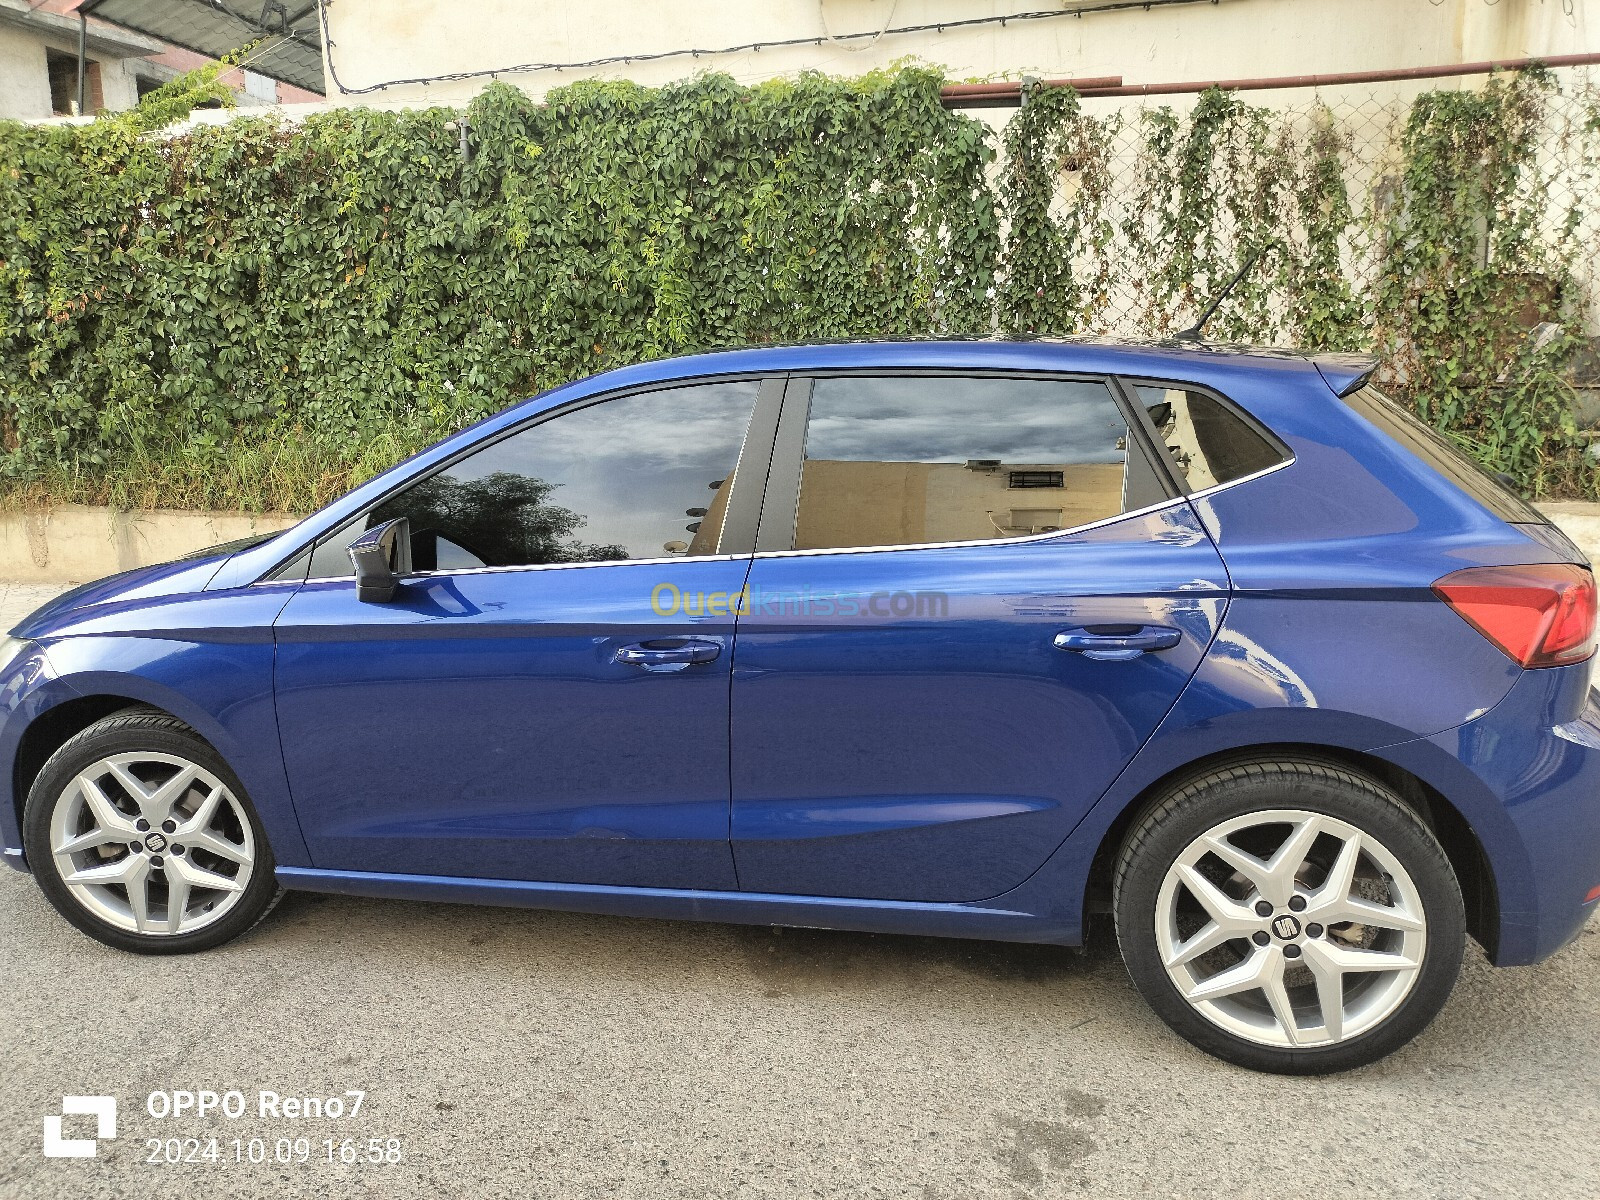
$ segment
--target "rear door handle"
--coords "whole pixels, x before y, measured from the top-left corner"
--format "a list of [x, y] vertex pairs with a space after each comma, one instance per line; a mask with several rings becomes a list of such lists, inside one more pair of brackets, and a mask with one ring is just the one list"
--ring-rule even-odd
[[692, 665], [712, 662], [720, 655], [721, 645], [715, 642], [692, 640], [668, 644], [653, 642], [634, 643], [617, 648], [613, 660], [622, 664], [633, 665], [652, 672], [678, 672]]
[[1056, 634], [1053, 645], [1060, 649], [1083, 654], [1086, 658], [1097, 661], [1131, 661], [1146, 652], [1170, 649], [1181, 643], [1181, 633], [1175, 629], [1157, 626], [1111, 626], [1107, 625], [1071, 629]]

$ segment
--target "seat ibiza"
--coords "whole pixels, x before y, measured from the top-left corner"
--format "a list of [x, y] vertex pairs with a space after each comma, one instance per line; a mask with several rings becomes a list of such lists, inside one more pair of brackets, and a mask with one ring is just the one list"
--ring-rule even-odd
[[0, 654], [0, 826], [6, 855], [77, 929], [121, 950], [160, 954], [212, 948], [254, 926], [282, 889], [1076, 945], [1094, 914], [1109, 913], [1134, 984], [1171, 1028], [1211, 1054], [1261, 1070], [1315, 1074], [1368, 1063], [1416, 1036], [1447, 1000], [1469, 936], [1500, 966], [1537, 963], [1576, 935], [1600, 895], [1600, 715], [1589, 697], [1596, 589], [1584, 556], [1542, 517], [1371, 387], [1369, 361], [1197, 346], [1087, 342], [857, 343], [717, 353], [626, 368], [555, 389], [444, 440], [279, 535], [91, 583], [22, 620]]

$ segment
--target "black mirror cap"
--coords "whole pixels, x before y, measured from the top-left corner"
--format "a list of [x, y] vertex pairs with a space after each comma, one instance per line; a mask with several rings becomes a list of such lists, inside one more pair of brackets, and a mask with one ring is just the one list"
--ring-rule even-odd
[[409, 519], [401, 516], [365, 532], [351, 544], [348, 551], [354, 569], [358, 601], [372, 603], [386, 603], [391, 601], [399, 587], [402, 577], [411, 572]]

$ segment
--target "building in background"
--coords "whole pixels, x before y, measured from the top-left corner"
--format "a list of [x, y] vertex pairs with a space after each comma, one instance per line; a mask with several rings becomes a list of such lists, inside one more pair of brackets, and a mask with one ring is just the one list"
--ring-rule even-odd
[[[128, 109], [165, 82], [263, 35], [242, 23], [231, 33], [232, 43], [204, 53], [143, 30], [90, 17], [80, 22], [79, 7], [94, 8], [93, 0], [0, 0], [0, 117], [27, 120], [74, 115], [78, 109], [80, 31], [83, 35], [83, 115]], [[271, 57], [264, 55], [256, 70], [229, 70], [222, 77], [242, 107], [320, 101], [318, 92], [273, 77]], [[184, 0], [188, 3], [209, 7], [209, 0]]]
[[1339, 73], [1593, 51], [1600, 36], [1600, 0], [1113, 0], [772, 0], [759, 4], [624, 0], [604, 5], [574, 5], [564, 0], [391, 0], [327, 4], [326, 94], [330, 102], [390, 107], [464, 104], [494, 77], [538, 93], [582, 77], [625, 78], [656, 85], [706, 70], [724, 70], [746, 84], [810, 69], [852, 76], [911, 57], [943, 68], [950, 78], [1121, 76], [1127, 84]]

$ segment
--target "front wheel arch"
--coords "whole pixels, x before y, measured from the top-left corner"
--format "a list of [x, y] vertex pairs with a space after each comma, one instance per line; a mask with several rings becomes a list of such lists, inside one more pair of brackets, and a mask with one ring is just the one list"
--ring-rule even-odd
[[11, 787], [16, 828], [21, 831], [27, 798], [38, 775], [58, 749], [73, 737], [107, 717], [122, 711], [138, 709], [170, 717], [174, 716], [162, 709], [123, 695], [99, 694], [66, 700], [46, 710], [30, 723], [22, 734], [13, 761]]

